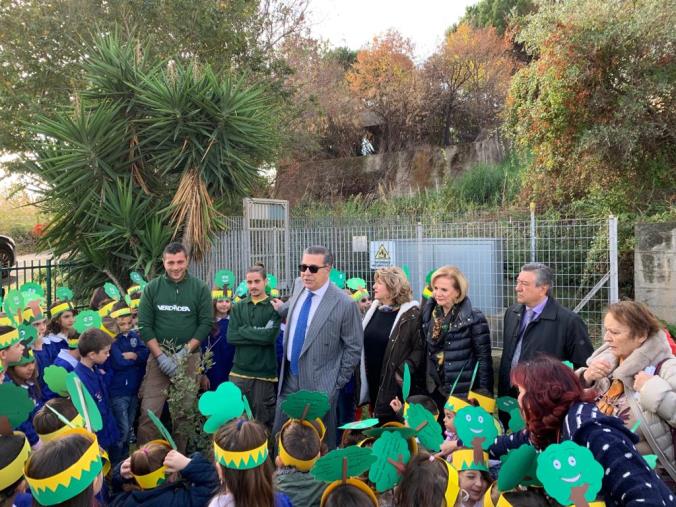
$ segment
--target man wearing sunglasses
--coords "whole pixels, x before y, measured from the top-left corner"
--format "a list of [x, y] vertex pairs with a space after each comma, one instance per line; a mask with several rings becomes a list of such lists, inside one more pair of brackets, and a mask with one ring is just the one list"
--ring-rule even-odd
[[305, 249], [299, 269], [300, 277], [296, 280], [291, 298], [285, 304], [278, 300], [271, 301], [281, 317], [287, 319], [284, 341], [284, 352], [278, 392], [278, 400], [273, 434], [277, 433], [286, 419], [281, 410], [281, 404], [288, 395], [299, 390], [321, 391], [328, 394], [331, 408], [324, 419], [327, 428], [326, 442], [330, 449], [335, 447], [336, 429], [336, 407], [339, 391], [350, 379], [360, 359], [363, 342], [363, 332], [358, 308], [351, 299], [328, 279], [333, 263], [333, 257], [330, 251], [322, 246], [312, 246]]

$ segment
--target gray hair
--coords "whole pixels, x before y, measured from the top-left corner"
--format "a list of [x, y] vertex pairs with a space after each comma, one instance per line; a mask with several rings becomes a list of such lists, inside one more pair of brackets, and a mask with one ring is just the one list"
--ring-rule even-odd
[[553, 285], [553, 270], [543, 263], [536, 263], [527, 263], [521, 267], [521, 271], [534, 272], [536, 276], [536, 286], [546, 285], [549, 287], [548, 294], [549, 294]]
[[314, 245], [306, 248], [303, 253], [310, 255], [324, 255], [324, 264], [326, 265], [333, 266], [334, 260], [333, 255], [329, 249], [323, 246], [319, 245]]

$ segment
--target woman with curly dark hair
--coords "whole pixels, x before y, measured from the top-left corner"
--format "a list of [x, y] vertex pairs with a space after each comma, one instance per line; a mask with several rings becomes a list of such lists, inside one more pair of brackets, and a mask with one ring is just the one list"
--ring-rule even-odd
[[593, 403], [595, 393], [582, 387], [579, 379], [572, 370], [556, 359], [543, 356], [521, 363], [511, 371], [511, 381], [519, 390], [519, 404], [527, 427], [519, 433], [498, 437], [488, 452], [495, 459], [524, 444], [530, 443], [539, 450], [544, 450], [548, 445], [570, 440], [591, 450], [595, 458], [605, 469], [601, 491], [607, 506], [653, 506], [674, 505], [674, 495], [648, 466], [634, 446], [638, 439], [618, 418], [605, 416]]

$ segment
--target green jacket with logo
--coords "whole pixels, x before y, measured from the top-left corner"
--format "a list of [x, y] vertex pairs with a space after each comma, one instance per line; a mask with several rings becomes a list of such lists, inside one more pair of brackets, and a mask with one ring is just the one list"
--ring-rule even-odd
[[206, 284], [200, 280], [187, 274], [180, 282], [172, 282], [166, 274], [157, 277], [150, 281], [144, 289], [139, 307], [139, 326], [142, 339], [146, 342], [156, 337], [160, 345], [169, 344], [182, 345], [193, 339], [204, 340], [210, 332], [213, 322], [213, 310], [210, 290]]
[[277, 363], [275, 343], [280, 330], [281, 317], [274, 309], [269, 299], [254, 304], [250, 296], [233, 305], [229, 318], [227, 342], [235, 347], [235, 355], [231, 374], [247, 378], [255, 378], [275, 381], [277, 377]]

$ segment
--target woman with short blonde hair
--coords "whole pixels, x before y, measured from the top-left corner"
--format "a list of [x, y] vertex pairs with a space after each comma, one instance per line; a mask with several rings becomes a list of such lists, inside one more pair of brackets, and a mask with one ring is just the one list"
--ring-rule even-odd
[[397, 419], [396, 415], [389, 404], [393, 398], [402, 396], [401, 388], [405, 363], [407, 364], [413, 378], [422, 379], [424, 375], [424, 343], [421, 336], [419, 320], [420, 312], [419, 303], [412, 300], [412, 291], [406, 275], [401, 268], [395, 267], [379, 268], [374, 275], [374, 299], [363, 320], [364, 336], [364, 344], [360, 368], [359, 405], [370, 403], [374, 416], [379, 418], [381, 423]]
[[431, 278], [432, 297], [428, 300], [422, 312], [422, 329], [427, 349], [427, 360], [428, 390], [439, 406], [441, 414], [453, 383], [458, 379], [454, 392], [456, 396], [468, 395], [474, 367], [479, 364], [475, 382], [471, 387], [473, 391], [482, 390], [490, 396], [493, 392], [493, 373], [489, 327], [485, 316], [477, 309], [473, 308], [468, 294], [469, 284], [465, 276], [456, 266], [443, 266], [435, 271]]

